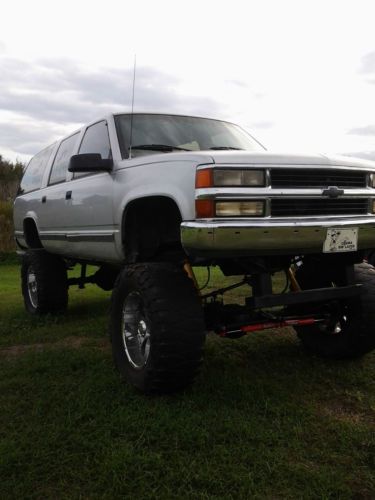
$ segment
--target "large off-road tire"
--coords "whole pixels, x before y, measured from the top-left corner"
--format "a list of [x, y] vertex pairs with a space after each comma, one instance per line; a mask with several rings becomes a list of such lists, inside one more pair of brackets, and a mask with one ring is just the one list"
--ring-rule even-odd
[[365, 261], [367, 261], [367, 263], [373, 266], [375, 265], [375, 251], [373, 250], [371, 251], [369, 251], [365, 258]]
[[120, 275], [112, 295], [112, 305], [110, 331], [114, 361], [123, 378], [132, 385], [144, 393], [164, 393], [182, 390], [192, 383], [200, 368], [205, 335], [202, 307], [196, 290], [192, 281], [180, 267], [165, 263], [144, 263], [127, 266]]
[[25, 307], [28, 312], [36, 315], [50, 313], [59, 313], [66, 310], [68, 302], [68, 291], [67, 270], [64, 262], [60, 257], [47, 253], [44, 249], [36, 250], [28, 250], [23, 256], [22, 260], [21, 273], [22, 291]]
[[[333, 359], [350, 359], [359, 357], [375, 349], [375, 269], [367, 263], [355, 264], [355, 282], [364, 286], [365, 292], [358, 298], [340, 302], [340, 312], [337, 323], [333, 323], [331, 329], [324, 329], [320, 324], [296, 328], [297, 333], [304, 347], [311, 353]], [[303, 289], [314, 288], [317, 283], [316, 275], [309, 278], [308, 273], [302, 274], [297, 274], [297, 279]], [[326, 281], [319, 286], [328, 286]]]

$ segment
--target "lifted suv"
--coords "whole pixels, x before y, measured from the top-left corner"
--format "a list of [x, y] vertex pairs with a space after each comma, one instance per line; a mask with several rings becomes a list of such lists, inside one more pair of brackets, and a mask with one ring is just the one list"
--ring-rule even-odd
[[[206, 330], [212, 330], [223, 337], [239, 337], [249, 332], [272, 327], [293, 326], [305, 347], [313, 353], [332, 358], [352, 358], [370, 352], [375, 347], [375, 269], [362, 261], [368, 250], [375, 247], [375, 168], [372, 162], [319, 155], [284, 155], [268, 153], [258, 142], [234, 124], [204, 118], [155, 114], [116, 114], [88, 125], [37, 154], [30, 162], [25, 172], [14, 208], [15, 236], [22, 258], [22, 289], [26, 308], [32, 315], [63, 311], [67, 308], [69, 286], [94, 283], [107, 290], [113, 289], [110, 331], [115, 363], [126, 380], [143, 392], [163, 392], [183, 389], [192, 382], [200, 366]], [[236, 285], [204, 294], [198, 291], [192, 266], [219, 266], [225, 275], [243, 275]], [[222, 295], [228, 290], [245, 284], [250, 287], [245, 306], [223, 304]], [[283, 293], [273, 293], [271, 275], [283, 270], [289, 284]], [[68, 278], [67, 269], [78, 263], [82, 267], [81, 278]], [[87, 263], [99, 266], [93, 276], [86, 275]]]

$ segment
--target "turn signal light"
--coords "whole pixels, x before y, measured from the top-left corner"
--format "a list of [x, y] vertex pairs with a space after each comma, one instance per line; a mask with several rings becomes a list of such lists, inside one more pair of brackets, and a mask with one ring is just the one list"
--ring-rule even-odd
[[212, 200], [196, 200], [195, 203], [196, 213], [196, 217], [199, 218], [213, 218], [215, 215], [215, 208], [214, 201]]
[[201, 188], [212, 187], [213, 185], [213, 169], [211, 168], [204, 168], [206, 169], [201, 169], [196, 171], [196, 180], [195, 187], [197, 188]]

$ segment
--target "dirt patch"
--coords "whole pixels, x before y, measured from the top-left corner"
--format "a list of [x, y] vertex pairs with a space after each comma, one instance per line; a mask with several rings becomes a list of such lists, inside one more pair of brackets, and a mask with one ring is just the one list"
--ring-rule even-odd
[[94, 339], [87, 337], [75, 337], [68, 337], [56, 342], [50, 343], [41, 343], [11, 346], [0, 349], [0, 356], [3, 357], [10, 358], [17, 357], [29, 352], [42, 352], [52, 350], [56, 350], [64, 348], [77, 349], [84, 347], [90, 347], [104, 351], [108, 351], [110, 347], [109, 341], [106, 339]]
[[373, 424], [373, 414], [370, 419], [370, 415], [366, 412], [359, 409], [349, 402], [328, 401], [323, 404], [319, 406], [319, 413], [325, 416], [336, 419], [340, 421], [357, 424], [360, 423], [368, 423], [371, 421]]

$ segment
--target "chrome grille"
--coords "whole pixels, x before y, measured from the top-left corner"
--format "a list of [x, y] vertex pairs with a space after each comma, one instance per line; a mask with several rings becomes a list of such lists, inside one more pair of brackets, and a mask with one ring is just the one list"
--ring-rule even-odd
[[281, 168], [279, 169], [271, 169], [271, 186], [279, 188], [324, 188], [330, 186], [335, 186], [345, 188], [363, 188], [367, 186], [367, 172], [342, 169], [326, 168], [328, 169], [314, 168], [305, 169], [295, 168]]
[[310, 199], [306, 198], [292, 199], [284, 199], [273, 199], [271, 202], [271, 216], [276, 217], [290, 217], [332, 215], [362, 215], [368, 213], [368, 199], [353, 199], [349, 198], [331, 199]]

